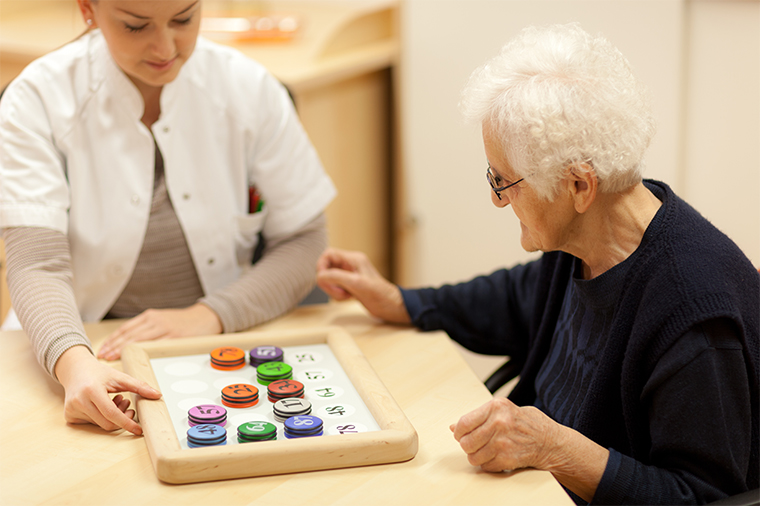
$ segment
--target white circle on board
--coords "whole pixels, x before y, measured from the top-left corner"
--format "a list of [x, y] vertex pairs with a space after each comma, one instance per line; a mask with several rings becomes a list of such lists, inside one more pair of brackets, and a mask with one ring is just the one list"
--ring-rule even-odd
[[207, 404], [217, 404], [216, 402], [207, 398], [187, 398], [182, 400], [177, 403], [178, 408], [180, 409], [185, 413], [192, 408], [196, 406]]
[[346, 423], [339, 424], [331, 426], [327, 429], [327, 433], [331, 435], [351, 434], [354, 433], [367, 432], [369, 428], [365, 425], [360, 423], [354, 422], [348, 422]]
[[320, 407], [317, 411], [317, 413], [320, 417], [333, 418], [343, 418], [348, 417], [354, 414], [356, 410], [352, 405], [343, 403], [339, 403], [337, 404], [332, 404]]
[[324, 386], [320, 386], [313, 388], [309, 389], [307, 393], [310, 398], [314, 398], [323, 399], [329, 401], [341, 397], [344, 393], [344, 389], [338, 386], [332, 385], [328, 385]]
[[181, 380], [175, 382], [171, 384], [171, 389], [176, 392], [184, 394], [192, 394], [204, 392], [208, 390], [209, 386], [206, 382], [198, 380]]
[[321, 362], [323, 359], [323, 355], [319, 352], [307, 350], [295, 350], [291, 351], [288, 351], [286, 355], [286, 361], [294, 365], [303, 366], [307, 366]]
[[176, 362], [168, 365], [164, 368], [164, 372], [169, 375], [174, 376], [190, 376], [195, 375], [199, 373], [201, 369], [200, 365], [190, 362]]
[[328, 369], [317, 369], [311, 368], [306, 370], [301, 371], [296, 374], [296, 379], [302, 382], [306, 383], [310, 383], [322, 381], [329, 379], [333, 376], [333, 372]]
[[214, 380], [213, 385], [216, 388], [221, 391], [224, 387], [235, 384], [248, 384], [256, 386], [252, 379], [248, 378], [240, 377], [225, 377]]
[[229, 423], [230, 423], [232, 427], [236, 428], [241, 425], [250, 422], [258, 421], [262, 421], [266, 422], [273, 423], [273, 419], [262, 413], [241, 413], [227, 419]]

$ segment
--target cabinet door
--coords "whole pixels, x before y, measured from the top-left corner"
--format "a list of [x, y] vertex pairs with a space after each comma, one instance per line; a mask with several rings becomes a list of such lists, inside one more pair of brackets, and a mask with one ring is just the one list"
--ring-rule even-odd
[[3, 321], [10, 307], [10, 298], [7, 285], [6, 270], [6, 263], [4, 245], [3, 241], [0, 238], [0, 322]]

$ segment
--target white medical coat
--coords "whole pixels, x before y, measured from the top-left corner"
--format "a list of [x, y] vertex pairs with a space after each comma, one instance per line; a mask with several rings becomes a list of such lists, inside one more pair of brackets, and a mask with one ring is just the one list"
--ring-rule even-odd
[[[233, 49], [199, 38], [196, 49], [174, 81], [164, 86], [161, 97], [161, 115], [150, 131], [141, 122], [143, 103], [140, 93], [113, 60], [98, 29], [29, 65], [10, 85], [0, 101], [0, 227], [48, 227], [68, 235], [71, 248], [75, 297], [84, 321], [97, 321], [107, 313], [129, 280], [142, 246], [152, 201], [155, 150], [153, 135], [163, 155], [166, 185], [206, 295], [236, 280], [249, 264], [259, 230], [266, 237], [286, 237], [319, 215], [337, 193], [305, 134], [284, 88], [260, 65]], [[263, 211], [249, 215], [249, 185], [256, 185], [265, 202]]]

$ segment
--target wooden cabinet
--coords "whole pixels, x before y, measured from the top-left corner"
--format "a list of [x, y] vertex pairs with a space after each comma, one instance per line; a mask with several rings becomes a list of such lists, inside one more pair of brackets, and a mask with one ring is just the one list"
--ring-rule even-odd
[[4, 245], [2, 240], [0, 240], [0, 324], [3, 321], [10, 307], [10, 297], [8, 291], [6, 273], [6, 265]]

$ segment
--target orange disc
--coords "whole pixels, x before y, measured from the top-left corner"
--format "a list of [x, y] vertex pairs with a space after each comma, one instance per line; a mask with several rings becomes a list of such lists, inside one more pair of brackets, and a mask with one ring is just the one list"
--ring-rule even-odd
[[256, 401], [249, 403], [241, 404], [243, 403], [237, 403], [229, 402], [224, 399], [222, 399], [221, 403], [228, 407], [241, 409], [246, 408], [254, 406], [259, 402], [257, 398]]
[[213, 350], [211, 353], [211, 359], [220, 365], [225, 364], [238, 364], [241, 360], [245, 362], [245, 351], [236, 347], [221, 347]]
[[246, 364], [243, 362], [233, 366], [224, 366], [218, 365], [212, 361], [211, 364], [212, 368], [223, 371], [231, 371], [243, 368]]
[[258, 390], [255, 386], [248, 384], [235, 384], [227, 386], [222, 389], [222, 398], [234, 402], [234, 401], [241, 402], [251, 401], [254, 399], [258, 399]]

